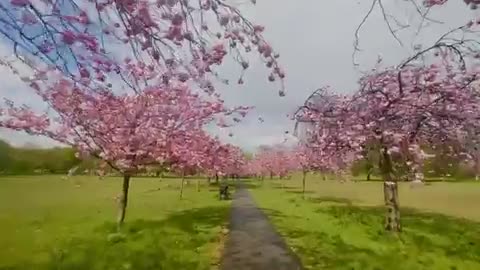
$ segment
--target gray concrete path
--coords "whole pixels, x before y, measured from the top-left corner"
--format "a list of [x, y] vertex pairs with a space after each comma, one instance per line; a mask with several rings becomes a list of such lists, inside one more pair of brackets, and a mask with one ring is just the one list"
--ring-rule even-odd
[[242, 188], [237, 188], [232, 205], [230, 224], [230, 233], [227, 241], [221, 264], [221, 270], [297, 270], [302, 269], [299, 259], [289, 249], [281, 237], [276, 231], [265, 215], [255, 204], [251, 196], [247, 190]]

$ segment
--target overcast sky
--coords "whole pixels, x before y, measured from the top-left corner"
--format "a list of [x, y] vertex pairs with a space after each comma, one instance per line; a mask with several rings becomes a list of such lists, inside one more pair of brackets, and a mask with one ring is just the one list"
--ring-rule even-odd
[[[400, 46], [390, 34], [378, 6], [360, 32], [360, 47], [362, 51], [356, 56], [360, 67], [356, 69], [352, 63], [352, 55], [355, 30], [369, 9], [372, 1], [362, 0], [331, 0], [327, 1], [311, 0], [257, 0], [257, 4], [254, 8], [241, 3], [246, 16], [257, 23], [266, 26], [266, 38], [281, 56], [280, 61], [286, 72], [286, 86], [287, 96], [278, 97], [279, 84], [267, 82], [268, 69], [264, 68], [262, 62], [253, 58], [244, 85], [218, 85], [226, 102], [233, 105], [252, 105], [257, 108], [241, 123], [232, 129], [211, 131], [223, 139], [251, 151], [260, 145], [281, 143], [286, 139], [293, 141], [291, 135], [285, 135], [285, 131], [292, 131], [294, 123], [288, 120], [287, 115], [292, 113], [312, 91], [322, 86], [331, 86], [333, 90], [342, 93], [350, 93], [356, 89], [358, 79], [363, 71], [373, 68], [378, 57], [382, 56], [384, 66], [394, 65], [412, 53], [412, 43], [430, 44], [443, 33], [454, 27], [464, 24], [468, 20], [470, 12], [461, 0], [450, 0], [447, 5], [430, 12], [430, 17], [445, 22], [441, 24], [430, 24], [415, 38], [415, 32], [419, 23], [417, 14], [408, 1], [402, 0], [386, 1], [385, 7], [388, 13], [393, 15], [403, 24], [411, 24], [411, 28], [398, 33], [404, 42], [404, 47]], [[18, 79], [10, 74], [8, 70], [0, 68], [0, 97], [6, 97], [16, 100], [26, 100], [29, 105], [40, 106], [38, 100], [30, 96]], [[16, 145], [21, 145], [29, 142], [46, 146], [52, 145], [47, 139], [32, 137], [25, 134], [0, 129], [0, 137]], [[219, 72], [234, 83], [237, 79], [240, 69], [231, 63], [226, 63]], [[0, 54], [6, 54], [5, 45], [0, 44]], [[258, 119], [259, 115], [265, 120], [262, 124]], [[229, 137], [228, 133], [233, 133], [233, 137]]]

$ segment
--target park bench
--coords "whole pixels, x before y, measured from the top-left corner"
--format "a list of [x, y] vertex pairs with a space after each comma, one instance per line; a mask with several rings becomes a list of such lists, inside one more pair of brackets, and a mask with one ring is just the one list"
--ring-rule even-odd
[[219, 199], [222, 200], [228, 200], [230, 196], [229, 191], [229, 186], [227, 185], [220, 185], [219, 190]]

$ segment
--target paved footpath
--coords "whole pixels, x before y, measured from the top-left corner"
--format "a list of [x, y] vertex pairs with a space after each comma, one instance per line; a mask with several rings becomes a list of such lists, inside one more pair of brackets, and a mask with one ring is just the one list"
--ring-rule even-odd
[[227, 241], [221, 264], [221, 270], [297, 270], [302, 269], [299, 259], [289, 249], [281, 237], [276, 231], [266, 216], [255, 204], [251, 196], [247, 190], [242, 188], [237, 188], [237, 192], [234, 196], [230, 220], [230, 233]]

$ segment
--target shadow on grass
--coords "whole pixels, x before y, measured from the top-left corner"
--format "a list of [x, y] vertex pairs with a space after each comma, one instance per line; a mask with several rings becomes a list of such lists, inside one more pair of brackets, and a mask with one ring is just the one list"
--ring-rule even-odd
[[[452, 217], [436, 213], [427, 212], [423, 212], [410, 208], [401, 208], [401, 223], [404, 231], [398, 235], [398, 239], [404, 243], [411, 242], [424, 251], [439, 248], [449, 256], [457, 256], [462, 259], [473, 259], [474, 257], [480, 261], [480, 223], [465, 219]], [[374, 240], [380, 240], [385, 236], [390, 236], [393, 234], [385, 232], [382, 226], [386, 210], [382, 207], [335, 206], [324, 209], [323, 212], [335, 217], [339, 223], [347, 224], [352, 223], [363, 224], [376, 229], [370, 231], [370, 237]]]
[[[386, 211], [384, 207], [361, 207], [352, 205], [352, 201], [325, 197], [312, 200], [323, 202], [338, 202], [342, 205], [320, 206], [315, 212], [324, 215], [328, 215], [333, 221], [335, 225], [335, 230], [320, 227], [316, 229], [309, 226], [297, 226], [296, 222], [282, 231], [295, 250], [303, 259], [305, 266], [309, 266], [313, 269], [440, 269], [436, 256], [440, 255], [449, 260], [443, 262], [441, 269], [472, 269], [472, 265], [480, 267], [480, 223], [464, 219], [450, 217], [441, 214], [421, 212], [415, 209], [401, 208], [403, 232], [396, 234], [385, 231], [383, 227], [384, 215]], [[277, 216], [281, 218], [282, 214], [278, 212]]]
[[262, 182], [243, 181], [242, 181], [238, 183], [238, 186], [247, 189], [255, 189], [262, 188]]
[[312, 197], [308, 198], [309, 201], [317, 203], [333, 203], [340, 204], [353, 205], [353, 201], [349, 199], [345, 198], [336, 197], [328, 196], [315, 196], [317, 197]]
[[316, 192], [311, 191], [307, 191], [303, 192], [302, 190], [287, 190], [288, 193], [298, 194], [302, 195], [303, 194], [313, 194]]
[[273, 217], [280, 218], [284, 218], [287, 216], [280, 211], [275, 210], [273, 209], [263, 208], [259, 208], [266, 216], [270, 218]]
[[120, 234], [116, 232], [114, 223], [107, 223], [97, 228], [87, 236], [80, 238], [73, 238], [60, 244], [56, 249], [52, 250], [48, 260], [40, 265], [20, 265], [13, 267], [0, 269], [5, 270], [35, 269], [76, 270], [110, 270], [129, 269], [136, 270], [159, 269], [210, 269], [211, 257], [210, 245], [217, 241], [218, 233], [228, 214], [228, 205], [223, 206], [200, 208], [171, 213], [166, 219], [158, 220], [136, 220], [126, 223]]
[[[282, 186], [278, 184], [276, 184], [272, 186], [273, 189], [288, 190], [294, 191], [298, 191], [299, 189], [299, 188], [287, 186]], [[301, 193], [301, 190], [300, 191]]]

